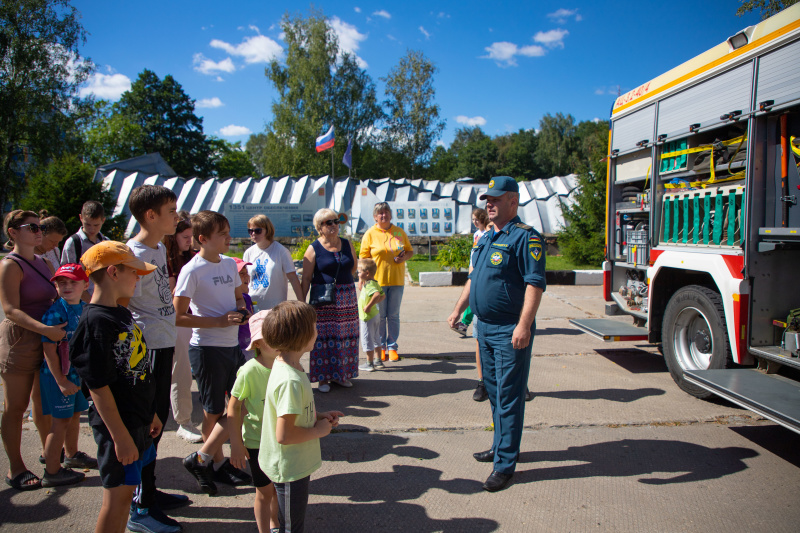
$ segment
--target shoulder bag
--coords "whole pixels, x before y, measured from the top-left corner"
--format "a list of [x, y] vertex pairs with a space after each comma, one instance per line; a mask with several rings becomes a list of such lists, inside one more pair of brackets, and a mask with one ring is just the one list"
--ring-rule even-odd
[[335, 297], [336, 279], [341, 265], [341, 261], [337, 261], [337, 269], [336, 274], [334, 277], [334, 282], [325, 284], [312, 285], [310, 289], [309, 304], [315, 307], [330, 305], [335, 303]]

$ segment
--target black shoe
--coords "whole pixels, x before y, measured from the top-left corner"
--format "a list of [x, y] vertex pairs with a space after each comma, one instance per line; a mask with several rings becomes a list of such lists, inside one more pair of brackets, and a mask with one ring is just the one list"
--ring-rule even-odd
[[188, 496], [181, 494], [172, 494], [163, 492], [156, 489], [154, 498], [155, 504], [159, 509], [166, 511], [182, 507], [191, 504], [191, 501]]
[[491, 448], [490, 450], [482, 452], [477, 452], [472, 455], [478, 462], [493, 462], [494, 458], [494, 452]]
[[[60, 458], [60, 463], [64, 463], [65, 459], [65, 451], [62, 447]], [[42, 465], [46, 465], [46, 460], [44, 456], [40, 455], [39, 460], [39, 461]]]
[[195, 452], [183, 459], [183, 465], [197, 481], [201, 491], [209, 495], [213, 495], [217, 494], [217, 488], [213, 480], [214, 475], [213, 468], [213, 462], [210, 462], [206, 465], [200, 464], [197, 452]]
[[496, 492], [505, 488], [513, 477], [513, 474], [506, 474], [495, 471], [494, 470], [483, 485], [483, 489], [489, 492]]
[[528, 389], [526, 389], [525, 400], [527, 402], [529, 402], [535, 398], [535, 394]]
[[482, 402], [488, 400], [488, 394], [485, 388], [483, 381], [481, 380], [475, 390], [473, 394], [473, 400], [477, 402]]
[[234, 486], [247, 485], [252, 482], [252, 477], [245, 472], [233, 466], [227, 458], [226, 458], [222, 465], [214, 471], [214, 477], [218, 482]]

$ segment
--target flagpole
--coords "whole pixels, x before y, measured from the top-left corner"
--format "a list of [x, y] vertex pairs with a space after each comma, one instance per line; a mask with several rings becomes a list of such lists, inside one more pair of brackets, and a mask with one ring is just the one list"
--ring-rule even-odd
[[334, 147], [331, 147], [331, 176], [334, 180], [335, 179], [334, 168]]

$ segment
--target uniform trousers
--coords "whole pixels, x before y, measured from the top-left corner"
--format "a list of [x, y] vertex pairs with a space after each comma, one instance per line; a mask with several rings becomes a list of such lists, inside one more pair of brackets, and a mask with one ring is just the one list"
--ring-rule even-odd
[[494, 452], [494, 471], [506, 474], [512, 474], [516, 467], [524, 424], [525, 398], [530, 367], [532, 346], [535, 330], [535, 321], [531, 327], [531, 335], [529, 344], [524, 349], [513, 349], [512, 337], [516, 324], [497, 325], [488, 323], [481, 319], [477, 323], [478, 340], [484, 385], [490, 401], [494, 426], [494, 438], [492, 448]]

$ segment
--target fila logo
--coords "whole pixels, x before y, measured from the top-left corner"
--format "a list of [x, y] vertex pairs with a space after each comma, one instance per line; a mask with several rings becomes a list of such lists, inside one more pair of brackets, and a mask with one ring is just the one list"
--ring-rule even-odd
[[222, 284], [233, 283], [233, 279], [229, 274], [227, 277], [219, 276], [215, 276], [212, 278], [215, 286], [219, 284]]

